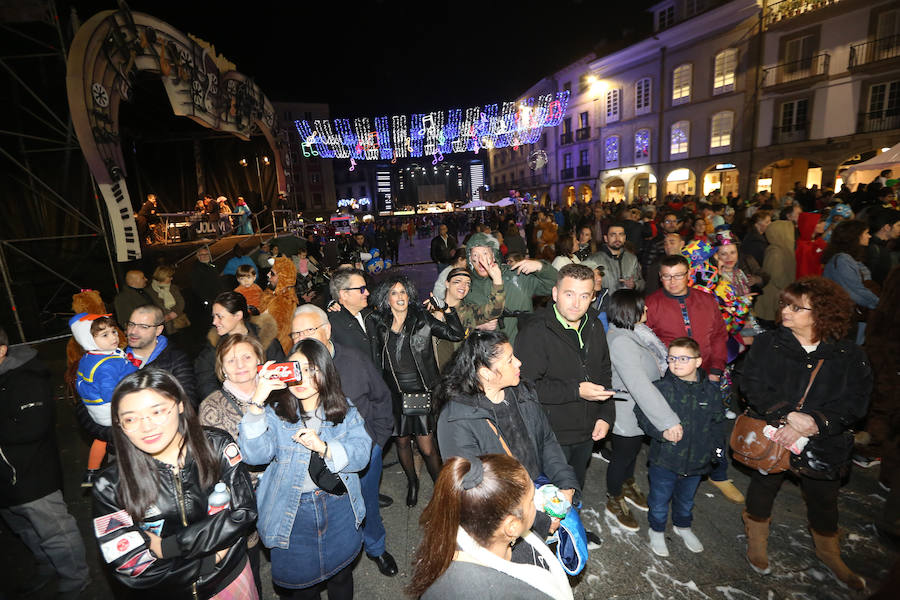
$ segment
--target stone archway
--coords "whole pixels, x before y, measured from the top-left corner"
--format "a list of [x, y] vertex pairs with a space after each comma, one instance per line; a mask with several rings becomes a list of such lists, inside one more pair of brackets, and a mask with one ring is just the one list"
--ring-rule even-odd
[[130, 100], [135, 74], [140, 71], [158, 74], [162, 80], [174, 113], [191, 119], [208, 128], [229, 133], [248, 141], [253, 134], [264, 134], [271, 148], [276, 170], [279, 191], [285, 191], [285, 177], [281, 152], [276, 141], [274, 108], [260, 88], [248, 77], [234, 70], [234, 65], [215, 53], [211, 46], [176, 29], [155, 17], [123, 9], [98, 13], [85, 22], [76, 34], [69, 51], [66, 79], [70, 114], [84, 156], [106, 205], [118, 262], [140, 259], [141, 249], [130, 197], [125, 180], [127, 174], [122, 154], [118, 120], [120, 102]]
[[602, 185], [603, 197], [603, 201], [608, 202], [613, 202], [618, 203], [626, 200], [626, 188], [625, 183], [621, 177], [613, 177], [606, 180]]
[[740, 174], [736, 165], [732, 163], [717, 163], [704, 170], [698, 183], [698, 187], [697, 194], [705, 197], [716, 190], [719, 190], [722, 197], [726, 197], [730, 193], [734, 196], [740, 195]]
[[814, 183], [822, 181], [822, 169], [819, 164], [804, 158], [785, 158], [769, 164], [759, 170], [755, 192], [767, 191], [771, 193], [774, 198], [779, 199], [785, 196], [788, 191], [793, 189], [795, 182], [800, 181], [804, 188], [812, 175]]
[[666, 177], [665, 184], [665, 194], [688, 195], [694, 195], [696, 192], [696, 178], [692, 170], [685, 168], [676, 168], [669, 172]]
[[593, 192], [592, 187], [586, 184], [582, 184], [579, 188], [578, 193], [578, 198], [579, 202], [586, 204], [591, 202], [593, 196]]

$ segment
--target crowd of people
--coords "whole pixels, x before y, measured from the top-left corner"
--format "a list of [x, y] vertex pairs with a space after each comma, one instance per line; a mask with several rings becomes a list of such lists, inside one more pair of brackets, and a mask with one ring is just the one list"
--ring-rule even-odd
[[[224, 269], [201, 247], [188, 276], [194, 308], [173, 282], [174, 268], [158, 266], [149, 284], [144, 271], [131, 270], [110, 314], [78, 313], [69, 324], [82, 352], [70, 371], [79, 421], [94, 440], [84, 485], [93, 489], [95, 542], [114, 579], [124, 587], [182, 598], [261, 598], [260, 562], [268, 556], [276, 593], [283, 598], [352, 598], [354, 560], [363, 551], [385, 577], [399, 573], [380, 511], [394, 501], [379, 492], [383, 454], [393, 446], [407, 482], [405, 506], [420, 504], [417, 452], [435, 486], [421, 518], [422, 536], [412, 560], [408, 595], [425, 598], [573, 598], [572, 579], [584, 558], [547, 547], [592, 548], [604, 540], [579, 524], [578, 507], [596, 507], [624, 530], [639, 532], [646, 512], [648, 552], [668, 557], [667, 524], [689, 553], [705, 551], [693, 524], [695, 496], [704, 478], [730, 501], [742, 506], [748, 568], [769, 574], [768, 536], [777, 493], [788, 476], [800, 483], [816, 555], [842, 584], [861, 591], [867, 583], [840, 558], [838, 502], [841, 485], [851, 466], [880, 467], [879, 484], [891, 495], [877, 525], [890, 535], [900, 535], [897, 398], [900, 213], [891, 181], [851, 194], [799, 187], [782, 197], [666, 197], [660, 205], [581, 204], [566, 208], [513, 207], [435, 221], [429, 254], [436, 267], [434, 288], [423, 293], [399, 266], [373, 278], [361, 261], [398, 223], [373, 224], [355, 234], [333, 270], [322, 265], [326, 250], [314, 239], [273, 239], [248, 255], [236, 245]], [[0, 439], [5, 467], [13, 472], [0, 483], [0, 515], [27, 544], [41, 568], [32, 585], [55, 574], [60, 592], [74, 598], [88, 583], [84, 544], [60, 494], [61, 467], [53, 433], [53, 399], [46, 369], [28, 346], [12, 347], [0, 330], [0, 379], [6, 415]], [[742, 493], [728, 474], [751, 464], [738, 433], [750, 420], [769, 427], [760, 443], [779, 456], [777, 464], [747, 470], [751, 483]], [[584, 493], [591, 460], [605, 462], [605, 499]], [[193, 352], [179, 347], [192, 318], [207, 333]], [[648, 442], [646, 483], [636, 467]], [[300, 280], [324, 273], [314, 287]]]

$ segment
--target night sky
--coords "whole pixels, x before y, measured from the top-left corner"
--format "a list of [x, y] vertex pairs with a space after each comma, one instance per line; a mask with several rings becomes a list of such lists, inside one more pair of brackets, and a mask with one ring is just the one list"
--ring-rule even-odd
[[[203, 1], [130, 0], [130, 9], [151, 14], [211, 43], [242, 72], [255, 78], [270, 99], [330, 103], [332, 117], [372, 116], [478, 105], [510, 100], [544, 77], [593, 50], [598, 44], [617, 45], [642, 37], [650, 27], [649, 0], [622, 2], [599, 0], [514, 1], [402, 2], [397, 0], [212, 3]], [[75, 5], [82, 22], [99, 11], [117, 7], [113, 0], [75, 0], [57, 3], [62, 14]]]

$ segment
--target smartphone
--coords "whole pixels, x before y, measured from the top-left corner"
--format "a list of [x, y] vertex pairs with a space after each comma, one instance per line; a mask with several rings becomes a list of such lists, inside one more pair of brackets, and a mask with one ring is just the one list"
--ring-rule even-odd
[[288, 361], [290, 362], [274, 363], [265, 368], [265, 365], [259, 365], [257, 368], [258, 373], [265, 369], [274, 374], [274, 378], [286, 383], [297, 383], [302, 382], [302, 370], [299, 362], [295, 361]]
[[428, 300], [429, 306], [435, 311], [439, 311], [444, 309], [444, 307], [439, 304], [434, 296], [430, 296]]

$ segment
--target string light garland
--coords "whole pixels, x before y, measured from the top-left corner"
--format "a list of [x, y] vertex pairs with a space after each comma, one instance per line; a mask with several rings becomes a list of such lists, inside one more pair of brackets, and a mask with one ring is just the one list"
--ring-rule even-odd
[[538, 142], [544, 128], [559, 125], [567, 109], [569, 92], [564, 91], [529, 98], [520, 102], [506, 102], [471, 108], [370, 118], [298, 120], [295, 125], [302, 139], [304, 157], [339, 158], [359, 160], [395, 160], [399, 158], [431, 156], [434, 166], [443, 160], [444, 154], [472, 151], [477, 154], [481, 148], [517, 147]]

